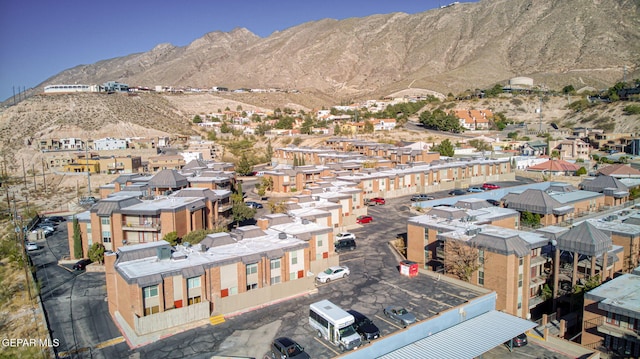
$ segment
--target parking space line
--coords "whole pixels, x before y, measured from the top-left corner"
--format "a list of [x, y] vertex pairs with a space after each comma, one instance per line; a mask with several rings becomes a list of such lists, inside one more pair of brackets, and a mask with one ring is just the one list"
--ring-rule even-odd
[[450, 308], [454, 306], [453, 305], [443, 302], [437, 300], [429, 297], [428, 296], [424, 296], [423, 298], [437, 303], [448, 307]]
[[378, 315], [375, 315], [375, 317], [397, 328], [398, 329], [403, 329], [403, 328], [392, 322], [388, 320], [387, 319], [386, 317], [382, 317]]
[[356, 257], [355, 257], [343, 260], [340, 260], [341, 263], [349, 262], [351, 261], [364, 259], [364, 255]]
[[447, 291], [442, 291], [443, 293], [457, 298], [462, 300], [467, 301], [469, 300], [469, 298], [465, 298], [452, 293], [446, 292]]
[[314, 335], [314, 339], [321, 344], [327, 348], [335, 354], [338, 355], [340, 355], [340, 353], [336, 351], [331, 347], [327, 345], [324, 341], [315, 336]]

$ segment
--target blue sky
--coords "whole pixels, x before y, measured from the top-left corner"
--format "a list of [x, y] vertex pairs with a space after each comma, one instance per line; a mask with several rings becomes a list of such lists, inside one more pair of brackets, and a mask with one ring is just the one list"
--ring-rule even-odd
[[105, 1], [83, 0], [1, 0], [0, 8], [0, 101], [12, 97], [14, 90], [36, 86], [51, 76], [80, 64], [90, 64], [102, 60], [150, 50], [160, 43], [170, 43], [176, 46], [184, 46], [209, 32], [218, 31], [228, 32], [237, 27], [244, 27], [259, 36], [266, 37], [275, 31], [279, 31], [310, 21], [326, 18], [340, 19], [395, 12], [418, 13], [452, 2], [441, 0], [209, 0], [163, 0], [113, 0]]

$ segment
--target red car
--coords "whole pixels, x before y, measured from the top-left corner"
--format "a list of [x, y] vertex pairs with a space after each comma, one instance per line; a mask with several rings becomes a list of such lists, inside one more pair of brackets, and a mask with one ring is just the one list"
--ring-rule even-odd
[[369, 223], [372, 222], [373, 219], [372, 216], [366, 215], [361, 215], [363, 216], [358, 216], [356, 220], [356, 223], [361, 224]]
[[384, 205], [386, 202], [384, 198], [376, 197], [377, 198], [372, 198], [368, 200], [368, 203], [371, 205]]
[[486, 190], [491, 190], [498, 189], [501, 187], [495, 184], [489, 183], [484, 183], [482, 186], [483, 189]]

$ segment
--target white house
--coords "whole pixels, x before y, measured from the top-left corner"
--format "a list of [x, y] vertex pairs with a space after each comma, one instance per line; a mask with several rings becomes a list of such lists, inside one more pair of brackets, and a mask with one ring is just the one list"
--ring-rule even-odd
[[112, 150], [127, 149], [127, 142], [125, 139], [105, 138], [94, 140], [94, 150]]

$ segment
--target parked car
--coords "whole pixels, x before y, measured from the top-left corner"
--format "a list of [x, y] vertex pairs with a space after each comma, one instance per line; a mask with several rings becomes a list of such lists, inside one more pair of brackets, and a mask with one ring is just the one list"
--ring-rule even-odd
[[467, 192], [472, 193], [479, 193], [484, 192], [484, 189], [480, 187], [469, 187], [467, 190]]
[[368, 215], [361, 215], [356, 218], [356, 223], [361, 224], [369, 223], [373, 221], [373, 220], [372, 216]]
[[350, 239], [354, 239], [355, 241], [356, 237], [355, 234], [347, 232], [337, 233], [336, 238], [337, 240]]
[[25, 242], [25, 249], [28, 251], [38, 250], [39, 248], [39, 247], [36, 243], [32, 242]]
[[416, 322], [416, 318], [415, 315], [407, 311], [404, 307], [398, 306], [388, 306], [383, 311], [385, 315], [389, 318], [399, 322], [405, 327]]
[[[521, 347], [527, 345], [528, 342], [527, 337], [525, 333], [523, 333], [515, 337], [511, 340], [512, 347]], [[510, 341], [508, 341], [504, 344], [509, 346], [510, 345]]]
[[94, 204], [98, 201], [97, 200], [95, 197], [91, 196], [89, 197], [84, 197], [79, 200], [79, 204], [82, 205], [89, 205]]
[[354, 239], [349, 238], [347, 239], [341, 239], [334, 242], [334, 248], [335, 252], [339, 252], [349, 250], [347, 251], [352, 251], [356, 249], [356, 243]]
[[380, 332], [377, 326], [375, 326], [371, 320], [361, 313], [354, 310], [348, 310], [347, 312], [352, 315], [355, 319], [353, 326], [363, 339], [369, 341], [380, 337]]
[[36, 229], [42, 229], [43, 231], [47, 231], [51, 232], [55, 231], [55, 228], [51, 225], [49, 225], [41, 223], [36, 226]]
[[498, 189], [501, 187], [495, 184], [489, 183], [484, 183], [482, 186], [483, 189], [486, 190], [491, 190]]
[[320, 273], [316, 277], [316, 281], [323, 283], [328, 283], [332, 280], [334, 280], [348, 277], [350, 274], [350, 269], [346, 266], [333, 266]]
[[271, 346], [271, 359], [310, 359], [310, 356], [305, 352], [303, 347], [293, 340], [287, 337], [279, 337], [274, 340]]
[[89, 259], [82, 259], [80, 260], [74, 264], [72, 268], [75, 270], [83, 270], [87, 268], [85, 267], [93, 262]]
[[52, 221], [57, 223], [59, 222], [63, 222], [67, 220], [64, 217], [60, 216], [53, 216], [45, 218], [45, 220]]
[[248, 206], [248, 207], [256, 209], [260, 209], [263, 208], [263, 205], [257, 202], [252, 201], [248, 201], [244, 203]]
[[486, 201], [494, 206], [500, 206], [501, 204], [501, 202], [497, 200], [493, 199], [487, 199]]
[[435, 197], [430, 195], [424, 194], [416, 194], [411, 197], [411, 201], [415, 202], [418, 201], [423, 201], [434, 200], [435, 198]]
[[384, 198], [379, 197], [375, 197], [375, 198], [368, 199], [367, 204], [370, 205], [384, 205], [386, 202]]
[[465, 190], [461, 189], [455, 189], [447, 193], [451, 196], [454, 196], [463, 195], [467, 193]]

